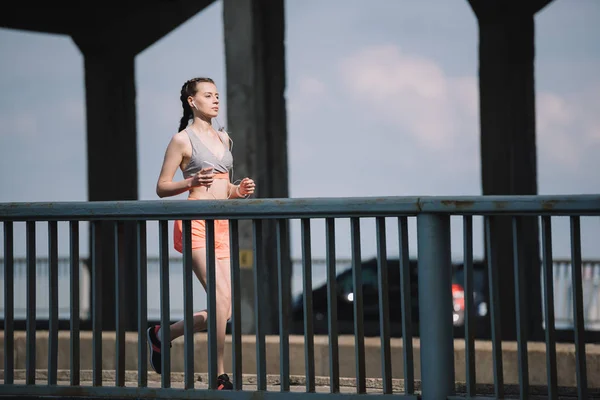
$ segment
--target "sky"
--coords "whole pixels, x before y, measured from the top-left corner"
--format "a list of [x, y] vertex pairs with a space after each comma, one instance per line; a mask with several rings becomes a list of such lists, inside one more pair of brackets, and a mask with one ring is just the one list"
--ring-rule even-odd
[[[286, 42], [289, 179], [290, 197], [438, 196], [481, 195], [478, 102], [478, 29], [476, 19], [466, 0], [393, 1], [387, 0], [287, 0], [286, 6]], [[83, 56], [69, 37], [0, 28], [0, 202], [87, 201]], [[600, 194], [600, 100], [600, 2], [596, 0], [556, 0], [535, 16], [536, 34], [535, 80], [539, 194]], [[225, 68], [221, 1], [217, 1], [137, 56], [136, 63], [139, 200], [156, 200], [155, 187], [166, 145], [176, 131], [181, 114], [179, 91], [184, 81], [195, 76], [212, 76], [222, 92], [221, 124], [226, 125]], [[582, 257], [600, 259], [600, 218], [582, 219]], [[555, 257], [569, 257], [568, 219], [555, 218], [553, 243]], [[363, 257], [375, 256], [374, 220], [361, 222]], [[350, 256], [348, 221], [338, 221], [338, 256]], [[461, 219], [452, 218], [452, 257], [462, 258]], [[313, 256], [324, 257], [324, 223], [314, 221]], [[15, 255], [25, 255], [24, 226], [15, 225]], [[397, 254], [397, 229], [392, 218], [388, 225], [389, 254]], [[482, 256], [481, 219], [475, 219], [475, 257]], [[61, 222], [59, 234], [60, 254], [68, 256], [68, 232]], [[292, 256], [300, 256], [299, 224], [292, 225]], [[159, 254], [154, 224], [149, 227], [149, 254]], [[45, 226], [38, 225], [39, 255], [46, 253]], [[410, 220], [411, 254], [416, 252], [415, 222]], [[81, 228], [81, 253], [87, 252], [87, 229]], [[313, 165], [325, 173], [315, 180]]]

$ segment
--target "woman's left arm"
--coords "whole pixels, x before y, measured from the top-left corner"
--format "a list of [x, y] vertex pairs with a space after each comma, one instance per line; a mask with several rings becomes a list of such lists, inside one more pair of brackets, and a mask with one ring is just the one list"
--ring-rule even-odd
[[246, 198], [250, 195], [254, 193], [255, 189], [255, 184], [253, 180], [247, 177], [245, 177], [238, 186], [230, 183], [228, 189], [230, 199], [235, 199]]
[[[229, 199], [235, 199], [246, 198], [250, 195], [254, 193], [255, 189], [255, 185], [254, 181], [250, 178], [246, 177], [241, 181], [239, 185], [235, 185], [231, 183], [228, 184]], [[223, 133], [229, 144], [229, 150], [232, 151], [231, 140], [225, 130], [220, 131]]]

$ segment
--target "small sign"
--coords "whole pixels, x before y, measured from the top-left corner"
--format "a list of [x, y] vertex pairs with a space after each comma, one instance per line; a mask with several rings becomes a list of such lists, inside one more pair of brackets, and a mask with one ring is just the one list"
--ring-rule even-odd
[[239, 256], [240, 268], [251, 268], [253, 264], [253, 254], [252, 250], [246, 250], [240, 250], [239, 252]]

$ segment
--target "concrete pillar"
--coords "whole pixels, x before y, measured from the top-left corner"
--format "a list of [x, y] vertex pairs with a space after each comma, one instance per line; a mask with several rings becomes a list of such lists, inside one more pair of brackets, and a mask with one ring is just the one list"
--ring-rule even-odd
[[[284, 0], [223, 0], [223, 15], [225, 38], [228, 130], [233, 138], [234, 178], [252, 177], [257, 184], [256, 198], [288, 198], [287, 132], [285, 96]], [[270, 297], [264, 302], [269, 308], [262, 311], [265, 333], [274, 333], [277, 329], [277, 277], [275, 225], [270, 220], [263, 223], [263, 252], [266, 264], [263, 275], [264, 293]], [[253, 333], [253, 315], [249, 312], [252, 306], [252, 273], [247, 269], [242, 269], [242, 294], [245, 312], [242, 316], [243, 333]], [[252, 228], [248, 220], [240, 224], [240, 249], [243, 255], [252, 250]]]
[[[138, 200], [138, 185], [135, 88], [134, 54], [116, 54], [105, 48], [79, 46], [84, 55], [85, 69], [87, 132], [88, 201]], [[115, 330], [115, 271], [114, 226], [109, 221], [102, 224], [98, 245], [102, 277], [102, 326], [104, 330]], [[124, 269], [125, 288], [124, 297], [125, 315], [131, 316], [124, 321], [125, 330], [137, 330], [137, 296], [135, 250], [135, 225], [128, 222], [123, 225], [124, 247], [120, 262]]]
[[[537, 177], [535, 123], [534, 52], [534, 14], [550, 1], [544, 0], [525, 2], [489, 0], [469, 0], [479, 24], [479, 76], [481, 127], [482, 190], [484, 195], [537, 195]], [[499, 270], [501, 301], [501, 324], [502, 338], [511, 340], [516, 338], [515, 306], [513, 260], [512, 229], [510, 218], [494, 217], [491, 232], [492, 243], [498, 249], [494, 254], [494, 262]], [[538, 227], [534, 218], [523, 221], [525, 258], [530, 261], [525, 275], [528, 294], [531, 339], [542, 339], [542, 326]]]
[[[88, 181], [88, 201], [138, 200], [135, 67], [135, 56], [213, 2], [213, 0], [200, 0], [192, 2], [177, 0], [168, 2], [150, 2], [143, 8], [124, 5], [117, 10], [102, 8], [99, 12], [98, 21], [110, 19], [110, 24], [77, 26], [70, 34], [84, 56], [86, 97]], [[103, 223], [97, 245], [101, 249], [102, 281], [103, 299], [102, 304], [103, 330], [115, 330], [115, 276], [114, 228], [111, 223]], [[135, 250], [135, 223], [125, 222], [123, 226], [123, 252], [119, 260], [124, 269], [121, 275], [125, 280], [124, 315], [129, 316], [123, 322], [124, 330], [137, 330], [137, 296]], [[135, 19], [145, 21], [144, 30], [132, 23]]]

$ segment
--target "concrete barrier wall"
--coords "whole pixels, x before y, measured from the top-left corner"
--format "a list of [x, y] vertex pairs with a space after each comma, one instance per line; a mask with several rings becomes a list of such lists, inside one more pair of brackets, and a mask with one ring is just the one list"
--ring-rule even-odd
[[[556, 347], [557, 357], [558, 383], [561, 386], [576, 386], [576, 361], [574, 344], [561, 344]], [[528, 348], [530, 385], [546, 385], [546, 352], [544, 343], [530, 342]], [[475, 341], [476, 361], [476, 379], [478, 383], [493, 383], [493, 369], [492, 346], [490, 341]], [[355, 353], [353, 336], [339, 336], [339, 362], [340, 376], [355, 378]], [[381, 377], [381, 358], [379, 338], [365, 338], [366, 377]], [[505, 384], [518, 383], [517, 342], [502, 342]], [[293, 334], [290, 338], [290, 374], [295, 375], [305, 375], [304, 338]], [[589, 387], [600, 387], [600, 345], [588, 344], [586, 350], [588, 381]], [[315, 336], [315, 371], [317, 376], [329, 376], [328, 336]], [[243, 373], [256, 374], [256, 338], [252, 335], [244, 335], [242, 353]], [[195, 372], [207, 372], [207, 333], [195, 334], [194, 346], [195, 350], [194, 357]], [[267, 374], [279, 374], [279, 336], [268, 336], [266, 340]], [[103, 332], [102, 357], [103, 369], [110, 370], [115, 369], [115, 332]], [[403, 378], [403, 339], [392, 338], [391, 342], [392, 364], [392, 373], [394, 378]], [[36, 364], [38, 369], [47, 369], [48, 355], [48, 331], [41, 331], [37, 333], [36, 352]], [[70, 369], [70, 344], [68, 331], [60, 331], [59, 339], [58, 369]], [[81, 370], [88, 370], [92, 369], [92, 333], [87, 331], [81, 333]], [[454, 341], [455, 369], [456, 381], [465, 381], [465, 352], [464, 340], [458, 339]], [[137, 333], [127, 332], [126, 337], [126, 370], [137, 370]], [[24, 331], [15, 332], [15, 369], [25, 369], [26, 361], [26, 336]], [[171, 368], [173, 372], [183, 372], [184, 348], [183, 337], [173, 341], [171, 352]], [[420, 343], [418, 339], [413, 340], [414, 371], [415, 379], [420, 379]], [[227, 337], [225, 360], [227, 370], [231, 372], [231, 338]], [[4, 332], [0, 332], [0, 368], [4, 370]]]

